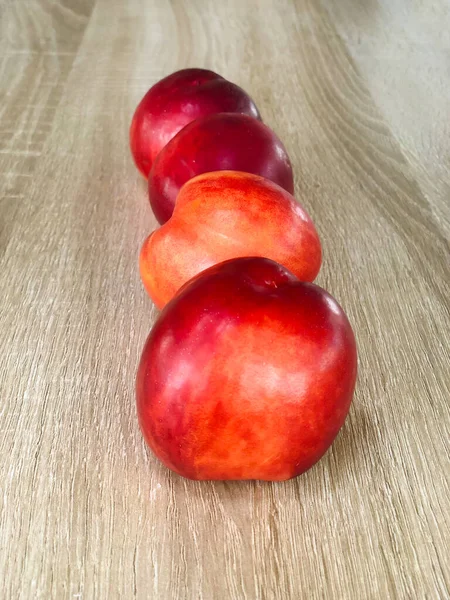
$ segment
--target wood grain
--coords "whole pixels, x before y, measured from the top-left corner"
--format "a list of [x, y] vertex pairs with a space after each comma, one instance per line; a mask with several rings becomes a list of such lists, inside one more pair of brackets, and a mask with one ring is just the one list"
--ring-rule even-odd
[[[450, 316], [449, 294], [450, 154], [450, 14], [446, 1], [363, 0], [262, 0], [257, 11], [249, 2], [110, 0], [0, 0], [0, 398], [0, 598], [261, 599], [450, 598], [449, 412]], [[188, 65], [210, 67], [248, 89], [260, 107], [264, 118], [284, 140], [295, 165], [297, 195], [312, 213], [324, 243], [324, 265], [318, 281], [340, 300], [354, 325], [359, 344], [360, 377], [349, 420], [328, 455], [306, 475], [284, 484], [189, 482], [169, 473], [146, 449], [136, 424], [133, 380], [142, 344], [157, 314], [138, 280], [137, 257], [142, 240], [155, 225], [148, 206], [144, 186], [129, 157], [127, 134], [132, 111], [146, 89], [165, 74]]]

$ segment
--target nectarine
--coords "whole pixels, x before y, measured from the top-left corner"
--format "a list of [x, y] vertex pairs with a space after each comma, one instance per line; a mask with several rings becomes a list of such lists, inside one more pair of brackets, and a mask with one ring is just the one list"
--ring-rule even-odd
[[314, 284], [302, 282], [282, 266], [264, 258], [241, 258], [215, 265], [191, 280], [163, 311], [148, 338], [141, 357], [137, 377], [137, 411], [144, 438], [157, 457], [168, 467], [184, 477], [201, 480], [255, 479], [268, 480], [285, 480], [303, 473], [321, 458], [335, 438], [347, 415], [353, 395], [357, 369], [356, 345], [351, 326], [341, 307], [327, 292]]
[[155, 84], [145, 95], [135, 111], [130, 128], [130, 146], [136, 165], [144, 176], [148, 177], [153, 161], [162, 148], [185, 126], [196, 118], [219, 112], [230, 112], [243, 113], [259, 119], [259, 112], [253, 101], [243, 89], [210, 70], [192, 68], [175, 72]]
[[271, 181], [253, 174], [230, 171], [217, 171], [198, 176], [187, 182], [180, 191], [172, 217], [146, 240], [140, 253], [140, 271], [143, 282], [149, 294], [158, 307], [163, 307], [177, 292], [184, 283], [206, 268], [228, 259], [246, 256], [263, 256], [277, 261], [289, 269], [299, 278], [305, 281], [313, 281], [321, 266], [321, 244], [313, 223], [303, 207], [286, 191]]
[[156, 159], [151, 170], [148, 183], [149, 197], [153, 212], [160, 223], [167, 221], [172, 214], [178, 193], [183, 184], [196, 175], [212, 171], [225, 170], [233, 170], [247, 172], [265, 177], [281, 186], [291, 194], [294, 190], [292, 166], [285, 147], [275, 133], [260, 121], [243, 114], [221, 113], [198, 119], [186, 126], [165, 146]]

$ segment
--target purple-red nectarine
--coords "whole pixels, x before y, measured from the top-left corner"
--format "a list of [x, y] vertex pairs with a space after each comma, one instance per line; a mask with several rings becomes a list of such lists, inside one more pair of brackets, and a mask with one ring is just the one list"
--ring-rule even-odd
[[172, 214], [179, 191], [184, 183], [196, 175], [212, 171], [231, 170], [247, 172], [262, 176], [276, 183], [292, 194], [294, 190], [292, 166], [284, 145], [273, 131], [261, 122], [246, 115], [240, 114], [221, 113], [198, 119], [188, 125], [167, 144], [157, 157], [150, 172], [148, 184], [150, 202], [155, 216], [160, 223], [166, 222]]

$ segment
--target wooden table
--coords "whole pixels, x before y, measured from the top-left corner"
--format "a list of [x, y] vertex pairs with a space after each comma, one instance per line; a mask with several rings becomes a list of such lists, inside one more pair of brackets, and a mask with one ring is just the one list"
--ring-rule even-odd
[[[1, 292], [0, 341], [0, 598], [5, 599], [292, 599], [441, 599], [449, 597], [449, 422], [450, 49], [450, 5], [443, 0], [293, 0], [233, 1], [0, 0], [0, 288]], [[324, 264], [318, 282], [339, 298], [354, 325], [359, 344], [360, 372], [355, 400], [346, 425], [328, 455], [306, 475], [284, 484], [190, 482], [170, 473], [146, 450], [135, 418], [134, 379], [141, 347], [157, 313], [141, 286], [136, 259], [143, 239], [155, 225], [147, 203], [145, 187], [130, 159], [127, 136], [132, 111], [147, 88], [165, 74], [186, 66], [209, 67], [248, 89], [266, 120], [284, 140], [295, 167], [296, 193], [312, 214], [324, 243]]]

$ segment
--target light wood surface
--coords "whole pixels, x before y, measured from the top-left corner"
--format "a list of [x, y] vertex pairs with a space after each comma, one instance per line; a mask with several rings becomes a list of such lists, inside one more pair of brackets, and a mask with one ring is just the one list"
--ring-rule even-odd
[[[175, 0], [0, 0], [0, 599], [279, 599], [440, 599], [449, 597], [449, 440], [450, 320], [449, 299], [450, 167], [450, 7], [446, 0], [273, 0], [251, 1]], [[188, 66], [209, 67], [248, 89], [266, 120], [284, 140], [295, 168], [297, 194], [313, 216], [324, 243], [324, 264], [318, 282], [334, 294], [347, 311], [359, 339], [360, 379], [349, 419], [329, 454], [307, 474], [286, 484], [189, 482], [167, 472], [145, 448], [135, 417], [134, 378], [141, 347], [157, 314], [139, 281], [137, 258], [142, 240], [155, 225], [147, 203], [145, 187], [130, 158], [127, 135], [133, 108], [149, 86], [169, 72]]]

